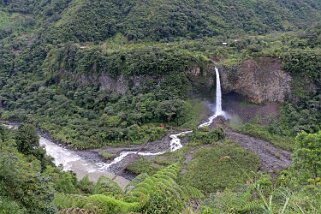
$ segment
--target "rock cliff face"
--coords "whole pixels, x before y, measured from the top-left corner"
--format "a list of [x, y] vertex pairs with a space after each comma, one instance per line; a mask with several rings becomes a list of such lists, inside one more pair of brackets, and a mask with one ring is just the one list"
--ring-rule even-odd
[[221, 78], [223, 91], [224, 93], [233, 92], [240, 94], [247, 97], [251, 102], [257, 103], [261, 103], [267, 101], [271, 101], [282, 102], [290, 95], [291, 91], [291, 76], [281, 69], [281, 61], [278, 59], [269, 58], [265, 57], [262, 57], [255, 60], [248, 60], [244, 61], [241, 65], [235, 68], [231, 69], [225, 68], [221, 68]]
[[[232, 68], [220, 67], [221, 80], [223, 93], [235, 92], [248, 98], [251, 102], [258, 103], [269, 101], [283, 102], [290, 94], [291, 90], [291, 76], [281, 69], [281, 63], [279, 59], [276, 59], [263, 57], [261, 58], [247, 60], [238, 66]], [[121, 94], [126, 93], [129, 89], [142, 87], [147, 88], [151, 85], [155, 86], [161, 84], [163, 78], [154, 78], [150, 76], [118, 76], [117, 78], [113, 78], [106, 74], [95, 74], [87, 75], [81, 74], [77, 76], [73, 75], [69, 77], [76, 81], [80, 85], [94, 84], [98, 85], [102, 90], [111, 91]], [[192, 86], [192, 95], [203, 96], [212, 96], [215, 92], [215, 74], [214, 65], [212, 64], [201, 68], [197, 66], [190, 66], [185, 73]]]
[[201, 69], [200, 67], [196, 66], [191, 66], [186, 72], [187, 77], [190, 82], [192, 86], [192, 94], [196, 94], [198, 96], [213, 96], [215, 88], [215, 72], [214, 67], [213, 65], [209, 65], [206, 67]]
[[65, 78], [69, 79], [81, 86], [95, 85], [100, 87], [101, 90], [112, 92], [119, 94], [125, 94], [129, 89], [140, 88], [145, 88], [152, 87], [149, 85], [159, 85], [162, 80], [161, 78], [157, 79], [150, 76], [129, 76], [121, 75], [114, 78], [109, 75], [105, 73], [97, 74], [83, 74], [77, 75], [64, 73], [62, 76]]

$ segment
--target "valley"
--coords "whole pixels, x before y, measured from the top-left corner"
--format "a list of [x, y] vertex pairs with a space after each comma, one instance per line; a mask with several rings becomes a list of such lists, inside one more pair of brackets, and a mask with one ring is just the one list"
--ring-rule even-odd
[[259, 0], [255, 1], [241, 0], [146, 0], [0, 0], [0, 142], [0, 214], [63, 214], [70, 213], [103, 214], [166, 214], [301, 213], [312, 214], [321, 212], [321, 152], [321, 48], [321, 3], [316, 0]]

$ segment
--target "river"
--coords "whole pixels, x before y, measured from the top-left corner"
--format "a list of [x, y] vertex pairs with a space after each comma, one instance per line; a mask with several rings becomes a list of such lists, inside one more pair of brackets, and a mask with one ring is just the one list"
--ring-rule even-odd
[[[52, 141], [43, 135], [39, 134], [39, 141], [40, 145], [44, 147], [47, 155], [53, 158], [53, 161], [56, 166], [61, 166], [64, 171], [73, 171], [76, 175], [78, 179], [82, 179], [84, 176], [88, 176], [90, 181], [97, 181], [100, 176], [104, 176], [108, 177], [112, 179], [123, 189], [124, 189], [130, 181], [121, 176], [116, 176], [115, 174], [108, 171], [105, 166], [105, 163], [101, 162], [102, 163], [95, 163], [78, 155], [77, 152], [66, 148]], [[10, 129], [17, 129], [19, 125], [12, 125], [2, 124], [6, 127]]]

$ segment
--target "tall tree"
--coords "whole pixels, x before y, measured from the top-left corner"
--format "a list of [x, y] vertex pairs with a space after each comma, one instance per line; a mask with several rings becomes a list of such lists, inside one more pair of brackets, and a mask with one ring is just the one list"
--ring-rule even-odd
[[32, 154], [39, 148], [39, 138], [36, 132], [36, 128], [31, 125], [27, 124], [22, 124], [18, 129], [18, 131], [16, 135], [16, 142], [18, 151], [22, 153], [27, 155]]

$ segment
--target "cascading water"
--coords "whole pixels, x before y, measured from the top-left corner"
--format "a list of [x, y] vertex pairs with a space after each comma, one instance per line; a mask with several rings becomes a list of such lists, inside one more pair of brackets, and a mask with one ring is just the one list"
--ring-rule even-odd
[[216, 113], [217, 115], [221, 115], [225, 113], [223, 111], [222, 108], [222, 94], [221, 87], [220, 76], [219, 71], [217, 67], [215, 67], [216, 77]]
[[[111, 162], [107, 164], [105, 164], [99, 163], [102, 170], [103, 169], [108, 170], [111, 166], [116, 164], [120, 162], [129, 155], [133, 155], [135, 154], [141, 156], [156, 156], [161, 155], [167, 152], [166, 149], [165, 151], [157, 152], [146, 152], [128, 151], [124, 151], [120, 153], [120, 155]], [[191, 133], [194, 131], [185, 131], [187, 132], [183, 132], [176, 134], [170, 135], [169, 137], [171, 138], [170, 143], [170, 151], [173, 152], [178, 150], [182, 148], [183, 146], [180, 141], [179, 136], [183, 136]]]
[[170, 151], [173, 152], [178, 150], [182, 148], [184, 146], [181, 143], [180, 139], [179, 138], [180, 136], [184, 136], [193, 132], [194, 131], [185, 131], [187, 132], [183, 132], [176, 134], [170, 135], [171, 140], [170, 141]]
[[211, 125], [213, 123], [214, 119], [218, 117], [218, 116], [222, 116], [225, 118], [226, 118], [226, 114], [222, 109], [222, 94], [221, 87], [220, 76], [219, 71], [217, 67], [215, 67], [216, 77], [216, 101], [215, 114], [210, 117], [207, 122], [203, 123], [204, 124], [199, 125], [199, 128], [207, 127]]

